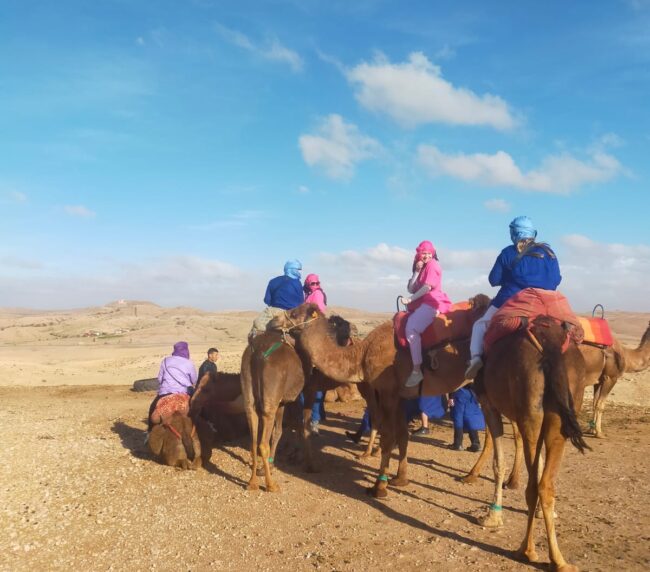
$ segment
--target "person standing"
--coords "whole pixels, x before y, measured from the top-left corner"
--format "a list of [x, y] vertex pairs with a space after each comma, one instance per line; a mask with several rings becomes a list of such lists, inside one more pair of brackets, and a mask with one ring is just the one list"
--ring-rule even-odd
[[262, 312], [254, 321], [249, 337], [250, 338], [265, 330], [268, 323], [272, 318], [286, 310], [292, 309], [300, 305], [304, 302], [303, 288], [300, 280], [301, 276], [302, 264], [298, 259], [287, 260], [284, 266], [284, 271], [283, 275], [275, 277], [268, 283], [264, 298], [264, 302], [267, 306]]
[[219, 352], [217, 348], [211, 347], [207, 352], [207, 358], [201, 365], [199, 369], [198, 376], [199, 381], [206, 373], [211, 372], [216, 375], [218, 370], [217, 365], [217, 361], [219, 357]]
[[465, 431], [469, 433], [471, 445], [467, 450], [471, 452], [476, 452], [480, 450], [480, 440], [478, 430], [485, 430], [485, 420], [482, 411], [475, 395], [470, 386], [465, 386], [455, 391], [450, 394], [449, 405], [454, 428], [454, 441], [449, 447], [451, 450], [463, 451], [463, 436]]

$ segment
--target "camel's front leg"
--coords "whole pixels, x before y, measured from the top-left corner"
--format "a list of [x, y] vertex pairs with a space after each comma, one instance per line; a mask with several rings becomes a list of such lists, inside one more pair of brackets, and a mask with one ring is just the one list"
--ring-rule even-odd
[[488, 407], [484, 411], [486, 422], [492, 435], [494, 448], [493, 466], [495, 481], [495, 490], [492, 504], [489, 509], [487, 516], [479, 520], [480, 524], [487, 527], [494, 528], [499, 527], [503, 525], [502, 503], [503, 493], [503, 484], [505, 471], [503, 445], [503, 423], [500, 414], [495, 410]]
[[607, 397], [613, 388], [617, 380], [618, 379], [608, 376], [603, 376], [598, 386], [599, 388], [598, 393], [594, 388], [594, 414], [592, 423], [594, 434], [596, 438], [606, 438], [602, 430], [602, 420]]
[[397, 406], [400, 413], [396, 420], [397, 430], [397, 442], [399, 450], [399, 460], [397, 476], [389, 480], [389, 485], [399, 487], [407, 486], [409, 482], [407, 474], [408, 468], [407, 451], [408, 453], [408, 439], [409, 441], [408, 429], [404, 413], [401, 407]]
[[373, 427], [371, 430], [368, 442], [365, 450], [358, 458], [367, 458], [371, 456], [375, 456], [377, 453], [375, 450], [375, 444], [377, 437], [378, 430]]
[[475, 464], [467, 475], [460, 479], [463, 483], [470, 484], [477, 482], [485, 463], [488, 459], [492, 452], [493, 447], [491, 434], [488, 427], [486, 426], [484, 445], [480, 455]]
[[523, 451], [523, 446], [521, 434], [516, 423], [512, 423], [513, 436], [515, 447], [515, 456], [511, 472], [509, 477], [505, 483], [503, 488], [512, 489], [518, 489], [520, 485], [520, 480], [521, 470], [524, 458]]
[[379, 474], [375, 483], [367, 492], [376, 498], [385, 498], [388, 494], [387, 488], [388, 480], [388, 469], [391, 455], [395, 445], [397, 437], [397, 415], [403, 415], [399, 403], [399, 397], [391, 395], [389, 392], [384, 392], [379, 398], [379, 405], [381, 409], [381, 458]]
[[249, 490], [259, 490], [259, 485], [257, 471], [258, 460], [257, 458], [258, 434], [259, 416], [255, 410], [247, 407], [246, 412], [251, 438], [250, 444], [251, 460], [251, 476], [247, 488]]

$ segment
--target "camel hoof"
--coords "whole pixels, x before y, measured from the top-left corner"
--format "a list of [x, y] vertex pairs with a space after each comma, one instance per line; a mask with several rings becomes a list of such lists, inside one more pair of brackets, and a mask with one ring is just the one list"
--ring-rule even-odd
[[280, 486], [275, 483], [271, 483], [266, 485], [266, 492], [272, 493], [276, 493], [280, 491]]
[[539, 557], [536, 551], [534, 550], [529, 551], [525, 550], [520, 550], [516, 552], [515, 557], [519, 560], [533, 563], [539, 561]]
[[568, 564], [566, 564], [563, 566], [555, 568], [558, 572], [579, 572], [579, 570], [577, 566]]
[[367, 494], [377, 499], [382, 499], [387, 497], [388, 495], [388, 491], [384, 488], [378, 488], [377, 485], [372, 486], [374, 487], [370, 487], [366, 489]]
[[259, 484], [256, 482], [249, 482], [246, 487], [246, 490], [252, 491], [256, 491], [259, 490]]
[[502, 511], [489, 510], [488, 514], [484, 517], [478, 519], [478, 523], [482, 526], [488, 528], [498, 528], [504, 525]]
[[519, 489], [520, 485], [519, 480], [510, 480], [503, 483], [503, 489], [512, 490], [514, 490]]
[[357, 455], [356, 456], [357, 459], [365, 459], [370, 457], [371, 455], [372, 454], [366, 451], [362, 453]]
[[259, 477], [261, 477], [265, 476], [265, 471], [263, 467], [258, 467], [256, 471], [256, 475]]
[[389, 485], [395, 487], [404, 487], [408, 485], [410, 481], [406, 478], [394, 477], [388, 481]]
[[600, 432], [596, 432], [594, 435], [595, 438], [600, 439], [605, 439], [606, 437], [604, 433]]
[[[535, 513], [535, 518], [539, 519], [543, 519], [543, 510], [541, 509], [537, 509]], [[556, 519], [558, 518], [557, 512], [553, 511], [553, 518]]]
[[461, 478], [459, 478], [459, 481], [465, 484], [473, 484], [477, 482], [479, 477], [477, 475], [469, 474]]
[[371, 454], [372, 457], [376, 457], [380, 455], [380, 448], [374, 448]]

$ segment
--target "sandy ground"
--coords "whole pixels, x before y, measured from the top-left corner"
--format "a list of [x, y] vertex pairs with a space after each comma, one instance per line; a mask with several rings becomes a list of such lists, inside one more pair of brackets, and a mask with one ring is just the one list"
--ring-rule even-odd
[[[197, 355], [212, 344], [222, 349], [222, 369], [236, 372], [252, 313], [209, 314], [189, 309], [165, 309], [140, 302], [65, 313], [41, 313], [12, 310], [0, 311], [0, 420], [4, 443], [0, 479], [0, 570], [202, 570], [210, 568], [221, 570], [386, 570], [390, 568], [460, 570], [522, 570], [543, 567], [518, 563], [512, 554], [522, 539], [526, 520], [523, 491], [507, 491], [504, 500], [505, 528], [495, 532], [480, 528], [474, 519], [484, 512], [493, 492], [489, 475], [471, 487], [455, 480], [472, 466], [475, 454], [446, 450], [452, 431], [448, 422], [435, 426], [431, 436], [413, 438], [409, 451], [411, 485], [392, 491], [388, 501], [376, 501], [363, 494], [376, 473], [378, 459], [357, 460], [358, 447], [346, 441], [342, 431], [354, 429], [362, 411], [362, 403], [328, 404], [329, 417], [314, 442], [323, 471], [310, 475], [278, 454], [277, 478], [282, 489], [277, 495], [243, 490], [249, 476], [246, 439], [215, 450], [207, 470], [182, 472], [155, 463], [143, 447], [146, 409], [152, 396], [129, 391], [134, 379], [156, 376], [159, 360], [179, 338], [189, 340], [197, 366], [201, 360]], [[588, 439], [593, 450], [585, 455], [567, 449], [559, 486], [558, 533], [564, 556], [584, 570], [646, 570], [650, 568], [650, 486], [646, 477], [650, 470], [650, 372], [625, 376], [617, 385], [605, 415], [606, 440]], [[634, 347], [648, 322], [648, 314], [613, 314], [611, 324], [621, 339]], [[387, 316], [343, 311], [364, 333]], [[549, 562], [541, 522], [537, 534], [542, 562]], [[83, 333], [94, 328], [104, 333], [84, 338]], [[589, 399], [581, 420], [587, 424]]]

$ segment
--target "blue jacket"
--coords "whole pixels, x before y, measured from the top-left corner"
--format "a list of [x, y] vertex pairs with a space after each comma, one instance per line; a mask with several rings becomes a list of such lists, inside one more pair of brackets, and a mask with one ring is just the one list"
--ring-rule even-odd
[[492, 286], [500, 286], [501, 288], [491, 303], [494, 307], [499, 308], [512, 296], [521, 290], [529, 287], [550, 290], [556, 290], [561, 281], [561, 276], [558, 261], [550, 247], [536, 244], [527, 251], [524, 256], [517, 258], [518, 254], [516, 247], [511, 245], [503, 249], [497, 258], [489, 276], [489, 281]]
[[302, 285], [299, 279], [294, 279], [283, 275], [272, 279], [268, 284], [263, 302], [268, 306], [289, 310], [301, 305], [304, 301], [304, 297]]

